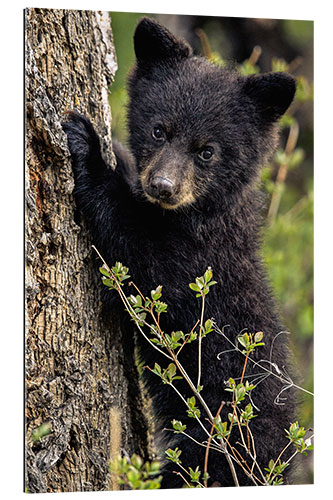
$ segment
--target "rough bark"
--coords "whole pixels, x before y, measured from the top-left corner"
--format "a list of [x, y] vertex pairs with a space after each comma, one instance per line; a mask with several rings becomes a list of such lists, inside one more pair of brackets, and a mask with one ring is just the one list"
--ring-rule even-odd
[[[132, 363], [124, 353], [117, 317], [113, 319], [111, 324], [101, 319], [97, 276], [94, 264], [96, 258], [91, 249], [91, 242], [77, 213], [72, 192], [74, 185], [66, 138], [60, 125], [66, 110], [76, 108], [90, 117], [102, 138], [102, 146], [106, 158], [112, 161], [110, 134], [111, 117], [108, 105], [108, 89], [116, 69], [116, 63], [109, 17], [106, 12], [30, 9], [25, 11], [26, 129], [26, 419], [26, 489], [31, 492], [90, 491], [117, 487], [110, 483], [107, 464], [112, 457], [124, 450], [129, 454], [135, 451], [145, 455], [145, 425], [136, 401], [130, 400], [128, 377], [125, 373], [123, 362]], [[32, 439], [32, 432], [46, 422], [51, 432], [37, 441]], [[133, 386], [135, 376], [132, 372], [131, 393], [136, 397], [137, 392]]]

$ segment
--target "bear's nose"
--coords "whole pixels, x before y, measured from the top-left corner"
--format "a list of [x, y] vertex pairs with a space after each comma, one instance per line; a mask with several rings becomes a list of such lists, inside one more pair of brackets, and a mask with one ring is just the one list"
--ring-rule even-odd
[[152, 195], [157, 198], [163, 200], [170, 198], [173, 193], [173, 191], [174, 185], [172, 181], [168, 179], [161, 176], [157, 176], [153, 177], [150, 184], [151, 188]]

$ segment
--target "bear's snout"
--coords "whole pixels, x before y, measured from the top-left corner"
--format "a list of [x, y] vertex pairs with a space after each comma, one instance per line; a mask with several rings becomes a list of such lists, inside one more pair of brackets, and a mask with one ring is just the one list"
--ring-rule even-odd
[[148, 192], [151, 196], [160, 200], [166, 200], [170, 198], [174, 193], [174, 183], [168, 178], [156, 175], [152, 177], [148, 187]]

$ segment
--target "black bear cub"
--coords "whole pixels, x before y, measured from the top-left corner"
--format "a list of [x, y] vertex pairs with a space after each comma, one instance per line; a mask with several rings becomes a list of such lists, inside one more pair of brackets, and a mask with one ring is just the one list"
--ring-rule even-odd
[[[260, 195], [256, 187], [260, 170], [271, 154], [277, 142], [277, 123], [292, 101], [295, 91], [295, 80], [285, 73], [271, 73], [246, 77], [214, 65], [204, 58], [195, 56], [186, 42], [177, 39], [165, 28], [152, 19], [143, 18], [137, 26], [134, 37], [136, 64], [130, 74], [128, 87], [130, 99], [128, 118], [130, 137], [130, 152], [115, 142], [114, 147], [117, 163], [113, 171], [102, 159], [98, 137], [87, 118], [72, 111], [64, 125], [73, 162], [76, 203], [83, 214], [97, 248], [110, 266], [119, 261], [128, 267], [133, 281], [146, 296], [160, 283], [163, 287], [162, 300], [168, 304], [168, 313], [160, 316], [164, 332], [182, 331], [188, 334], [200, 317], [201, 304], [188, 284], [211, 266], [217, 284], [211, 288], [205, 304], [205, 318], [212, 318], [233, 344], [241, 332], [263, 332], [265, 345], [256, 350], [252, 359], [265, 359], [267, 368], [275, 366], [288, 371], [288, 350], [276, 309], [260, 258]], [[244, 377], [251, 382], [257, 373], [259, 382], [251, 394], [257, 417], [250, 421], [258, 464], [263, 471], [270, 459], [276, 459], [286, 444], [285, 432], [294, 416], [293, 397], [287, 393], [283, 402], [277, 398], [283, 386], [278, 377], [271, 375], [265, 378], [261, 369], [249, 362]], [[170, 428], [172, 419], [181, 420], [191, 438], [166, 431], [162, 433], [165, 440], [164, 450], [170, 446], [182, 450], [181, 460], [183, 467], [204, 470], [205, 448], [199, 444], [207, 442], [207, 435], [195, 419], [188, 416], [185, 405], [172, 389], [146, 370], [145, 377], [161, 427]], [[214, 416], [224, 400], [221, 419], [229, 422], [230, 396], [225, 383], [230, 377], [240, 380], [245, 356], [233, 350], [226, 338], [212, 331], [202, 341], [202, 396]], [[211, 447], [208, 460], [209, 485], [231, 486], [236, 483], [226, 456]], [[181, 362], [195, 384], [198, 365], [198, 343], [193, 341], [180, 352]], [[168, 363], [139, 333], [138, 340], [145, 363], [153, 368], [155, 361], [165, 368]], [[184, 483], [175, 464], [167, 460], [163, 470], [163, 487], [181, 487]], [[240, 465], [231, 457], [240, 485], [253, 484], [245, 465]], [[117, 293], [103, 293], [106, 307], [118, 308]], [[174, 383], [185, 399], [194, 395], [182, 379]], [[210, 433], [211, 426], [198, 402], [203, 424]], [[230, 437], [230, 445], [241, 439], [235, 427]], [[251, 464], [245, 447], [239, 446], [243, 458]], [[127, 341], [132, 342], [133, 330], [129, 323]], [[255, 466], [254, 475], [261, 481], [262, 477]]]

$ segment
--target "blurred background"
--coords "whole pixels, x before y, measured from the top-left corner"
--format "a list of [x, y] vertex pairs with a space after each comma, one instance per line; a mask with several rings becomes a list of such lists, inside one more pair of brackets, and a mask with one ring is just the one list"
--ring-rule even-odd
[[[128, 99], [126, 89], [126, 75], [134, 62], [133, 35], [138, 20], [144, 15], [155, 18], [175, 34], [187, 40], [193, 48], [195, 54], [204, 55], [219, 65], [236, 64], [243, 74], [248, 74], [271, 71], [288, 71], [297, 78], [297, 91], [295, 100], [288, 113], [281, 120], [281, 136], [280, 145], [271, 163], [262, 169], [262, 189], [266, 195], [265, 225], [263, 237], [263, 256], [286, 329], [291, 333], [289, 337], [298, 369], [298, 385], [313, 392], [313, 25], [312, 21], [191, 16], [162, 15], [110, 12], [118, 65], [118, 69], [111, 90], [110, 100], [113, 122], [113, 134], [125, 144], [127, 139], [126, 118], [126, 106]], [[297, 417], [300, 425], [309, 428], [313, 428], [313, 397], [299, 390], [297, 394], [300, 405]], [[313, 483], [313, 461], [310, 454], [306, 460], [301, 460], [294, 483]]]

